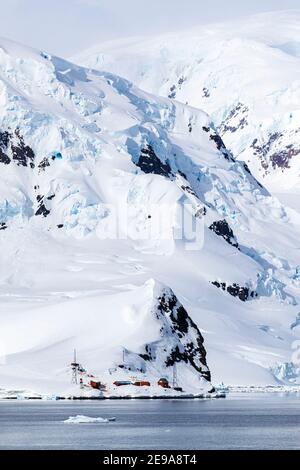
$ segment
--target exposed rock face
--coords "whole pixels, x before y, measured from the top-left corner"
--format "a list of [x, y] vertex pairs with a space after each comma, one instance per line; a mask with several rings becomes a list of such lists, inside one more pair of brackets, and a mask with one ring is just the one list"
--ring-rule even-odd
[[144, 173], [150, 173], [159, 175], [169, 177], [172, 173], [171, 169], [168, 163], [162, 163], [155, 153], [151, 145], [148, 143], [147, 147], [141, 150], [141, 154], [139, 159], [137, 165]]
[[283, 171], [289, 168], [292, 158], [300, 154], [300, 150], [299, 146], [292, 143], [295, 139], [295, 137], [299, 130], [289, 136], [281, 132], [275, 132], [269, 135], [268, 140], [260, 142], [257, 138], [253, 141], [251, 146], [254, 152], [254, 154], [260, 158], [261, 165], [267, 175], [271, 168], [272, 170], [280, 169]]
[[220, 135], [212, 129], [209, 127], [204, 127], [202, 128], [205, 132], [210, 133], [209, 137], [215, 144], [217, 149], [222, 153], [226, 160], [230, 161], [234, 161], [234, 160], [231, 153], [226, 147]]
[[38, 167], [40, 171], [45, 171], [46, 168], [50, 166], [50, 163], [48, 158], [46, 157], [39, 163]]
[[15, 161], [18, 166], [21, 166], [34, 168], [35, 155], [33, 151], [29, 146], [25, 144], [24, 139], [20, 132], [18, 128], [14, 132], [4, 131], [0, 131], [0, 163], [7, 164], [11, 163], [11, 161]]
[[170, 91], [168, 95], [168, 98], [173, 99], [177, 98], [176, 97], [176, 85], [173, 85], [170, 87]]
[[218, 129], [222, 136], [227, 132], [234, 133], [239, 130], [243, 130], [248, 124], [247, 115], [249, 111], [248, 107], [242, 103], [240, 101], [230, 112], [226, 118], [221, 124]]
[[203, 91], [202, 97], [205, 98], [209, 98], [210, 96], [210, 92], [208, 88], [206, 86], [205, 88], [204, 86]]
[[9, 135], [8, 132], [4, 131], [6, 132], [0, 132], [0, 162], [5, 164], [9, 164], [11, 160], [10, 159], [6, 153], [8, 148], [9, 139]]
[[[277, 170], [284, 172], [291, 167], [294, 157], [300, 154], [299, 139], [300, 128], [294, 128], [287, 130], [279, 130], [267, 133], [264, 137], [260, 136], [255, 138], [250, 146], [251, 152], [254, 156], [258, 157], [260, 164], [265, 176]], [[235, 133], [243, 135], [243, 131], [249, 124], [248, 120], [249, 108], [244, 104], [240, 102], [229, 112], [227, 116], [218, 127], [218, 131], [224, 139], [230, 134]]]
[[231, 296], [239, 298], [240, 300], [244, 302], [248, 300], [252, 299], [258, 296], [256, 292], [251, 290], [247, 287], [241, 286], [235, 283], [231, 285], [227, 285], [225, 282], [221, 282], [215, 281], [211, 283], [218, 288], [222, 289], [224, 291], [228, 292]]
[[180, 89], [181, 91], [182, 86], [187, 79], [187, 77], [182, 76], [178, 78], [177, 84], [173, 84], [170, 88], [168, 96], [168, 98], [172, 99], [176, 99], [177, 93]]
[[254, 299], [258, 297], [277, 297], [281, 302], [285, 302], [291, 305], [297, 305], [295, 297], [285, 291], [285, 284], [284, 284], [274, 277], [271, 268], [261, 273], [257, 273], [256, 281], [250, 280], [247, 286], [242, 286], [236, 283], [230, 285], [225, 282], [219, 281], [213, 281], [212, 284], [216, 287], [230, 294], [231, 296], [239, 298], [243, 302]]
[[44, 196], [39, 195], [37, 196], [38, 208], [35, 213], [36, 216], [42, 215], [45, 217], [46, 217], [50, 214], [50, 210], [46, 208], [46, 206], [44, 200]]
[[9, 136], [8, 132], [0, 132], [0, 162], [5, 164], [9, 164], [11, 160], [8, 156], [6, 152], [7, 152], [9, 140]]
[[216, 144], [218, 150], [225, 150], [226, 148], [220, 136], [216, 134], [211, 134], [210, 137], [210, 139], [214, 141]]
[[224, 220], [216, 221], [208, 228], [212, 231], [217, 235], [223, 237], [226, 242], [236, 248], [239, 248], [239, 246], [232, 230], [225, 219]]
[[140, 356], [146, 361], [158, 361], [167, 367], [173, 367], [175, 363], [179, 363], [183, 362], [198, 372], [200, 376], [208, 381], [212, 378], [206, 360], [206, 351], [204, 347], [204, 340], [197, 326], [190, 317], [171, 289], [166, 287], [161, 289], [156, 298], [153, 309], [153, 313], [161, 325], [160, 331], [161, 335], [161, 340], [157, 342], [145, 345], [145, 353]]

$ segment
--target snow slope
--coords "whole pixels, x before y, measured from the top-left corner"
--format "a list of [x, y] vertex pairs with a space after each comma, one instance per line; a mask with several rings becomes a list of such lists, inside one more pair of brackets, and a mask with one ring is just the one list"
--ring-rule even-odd
[[154, 385], [162, 375], [172, 381], [175, 363], [179, 384], [186, 392], [207, 390], [220, 381], [235, 385], [294, 383], [299, 381], [299, 367], [292, 357], [294, 340], [299, 339], [299, 276], [300, 254], [298, 248], [300, 217], [296, 211], [284, 207], [260, 185], [243, 162], [236, 161], [224, 145], [207, 114], [173, 100], [146, 93], [114, 74], [86, 69], [54, 56], [1, 39], [0, 46], [0, 340], [3, 359], [0, 369], [0, 388], [41, 393], [70, 393], [72, 352], [75, 347], [83, 366], [111, 387], [114, 380], [149, 380]]
[[125, 77], [147, 91], [172, 98], [204, 110], [210, 114], [227, 146], [232, 150], [235, 157], [246, 161], [254, 175], [272, 192], [299, 195], [300, 147], [300, 98], [300, 10], [266, 13], [230, 22], [199, 27], [188, 31], [176, 32], [155, 37], [143, 37], [112, 41], [98, 45], [74, 57], [74, 61], [96, 69], [107, 70]]

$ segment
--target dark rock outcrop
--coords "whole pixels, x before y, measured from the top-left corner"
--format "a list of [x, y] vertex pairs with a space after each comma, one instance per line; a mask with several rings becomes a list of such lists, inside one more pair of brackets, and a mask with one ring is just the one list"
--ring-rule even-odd
[[22, 166], [29, 166], [34, 169], [34, 162], [35, 156], [33, 150], [27, 145], [25, 145], [24, 140], [20, 133], [18, 129], [15, 132], [16, 140], [17, 140], [16, 144], [12, 144], [11, 147], [13, 158], [17, 163], [17, 165]]
[[218, 129], [222, 136], [227, 132], [235, 133], [237, 130], [241, 130], [245, 128], [248, 124], [247, 116], [250, 109], [245, 105], [243, 103], [239, 102], [230, 112], [226, 118], [221, 124]]
[[267, 137], [269, 138], [265, 142], [259, 143], [258, 139], [254, 139], [251, 146], [254, 151], [254, 155], [257, 155], [260, 159], [261, 165], [267, 174], [269, 169], [269, 168], [276, 169], [280, 169], [283, 171], [286, 169], [290, 168], [290, 162], [293, 157], [300, 154], [300, 147], [297, 147], [292, 144], [284, 145], [284, 134], [279, 132], [274, 132]]
[[48, 158], [46, 157], [39, 163], [38, 167], [40, 171], [46, 171], [44, 170], [48, 167], [50, 167], [50, 163]]
[[186, 77], [182, 76], [178, 79], [178, 80], [177, 84], [173, 84], [170, 88], [170, 90], [168, 96], [169, 99], [175, 99], [177, 94], [177, 90], [179, 90], [181, 89], [183, 84], [187, 79]]
[[211, 134], [210, 136], [210, 140], [214, 141], [218, 150], [225, 150], [226, 148], [224, 143], [221, 137], [217, 134]]
[[7, 132], [9, 131], [0, 132], [0, 163], [9, 164], [13, 161], [19, 166], [34, 168], [35, 164], [34, 162], [35, 158], [35, 155], [33, 151], [29, 146], [25, 144], [23, 136], [21, 134], [19, 129], [17, 129], [13, 132]]
[[228, 243], [232, 246], [236, 248], [239, 248], [239, 246], [232, 230], [225, 219], [224, 220], [220, 220], [213, 223], [209, 228], [212, 231], [217, 235], [222, 237]]
[[41, 215], [45, 217], [46, 217], [50, 214], [50, 210], [45, 206], [44, 197], [45, 196], [37, 195], [38, 208], [35, 213], [36, 216], [40, 216]]
[[135, 164], [145, 173], [150, 173], [159, 175], [167, 177], [171, 176], [172, 172], [170, 166], [167, 162], [164, 163], [158, 158], [150, 144], [149, 143], [146, 147], [141, 150], [141, 154], [137, 163]]
[[146, 361], [154, 361], [158, 358], [164, 358], [165, 367], [172, 367], [177, 363], [183, 362], [190, 366], [209, 382], [212, 378], [206, 362], [206, 351], [204, 347], [204, 340], [197, 326], [190, 317], [171, 289], [163, 288], [158, 296], [153, 310], [155, 315], [161, 326], [160, 332], [161, 334], [161, 341], [145, 345], [145, 353], [139, 356]]
[[258, 295], [256, 292], [251, 290], [247, 287], [241, 286], [235, 283], [231, 285], [227, 285], [225, 282], [221, 282], [215, 281], [211, 284], [222, 290], [229, 293], [231, 296], [239, 298], [240, 300], [244, 302], [248, 300], [250, 300], [257, 297]]
[[5, 154], [1, 148], [0, 146], [0, 163], [2, 163], [8, 165], [11, 161], [11, 159]]
[[202, 91], [203, 91], [202, 97], [205, 98], [209, 98], [210, 96], [210, 92], [208, 88], [206, 87], [204, 87]]
[[226, 160], [234, 162], [235, 161], [232, 156], [231, 152], [227, 149], [220, 135], [214, 131], [214, 130], [209, 127], [203, 125], [202, 130], [207, 133], [210, 133], [209, 137], [211, 141], [215, 143], [217, 149], [222, 153]]
[[8, 164], [12, 161], [11, 160], [7, 154], [8, 147], [9, 141], [9, 134], [7, 131], [3, 132], [0, 131], [0, 163]]
[[273, 169], [280, 168], [283, 170], [289, 168], [290, 168], [290, 160], [295, 156], [300, 154], [300, 148], [295, 148], [291, 145], [288, 145], [286, 148], [271, 155], [270, 159]]
[[176, 97], [176, 85], [172, 85], [170, 88], [170, 93], [169, 91], [168, 98], [171, 99], [175, 99]]

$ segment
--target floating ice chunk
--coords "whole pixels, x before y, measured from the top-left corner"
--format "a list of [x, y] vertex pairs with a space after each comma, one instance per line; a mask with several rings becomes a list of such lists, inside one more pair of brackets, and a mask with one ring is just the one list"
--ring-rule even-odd
[[63, 422], [67, 424], [80, 424], [99, 423], [107, 423], [116, 421], [116, 417], [110, 418], [105, 418], [97, 417], [99, 418], [90, 417], [82, 415], [78, 415], [76, 416], [72, 416]]

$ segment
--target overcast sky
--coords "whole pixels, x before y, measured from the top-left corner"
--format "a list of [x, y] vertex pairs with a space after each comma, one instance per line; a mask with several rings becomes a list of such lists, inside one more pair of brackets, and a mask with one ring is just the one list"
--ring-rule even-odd
[[190, 26], [228, 19], [232, 19], [243, 15], [268, 11], [300, 8], [300, 0], [0, 0], [0, 10], [1, 26], [0, 35], [63, 56], [69, 56], [99, 42], [112, 38], [184, 29]]

